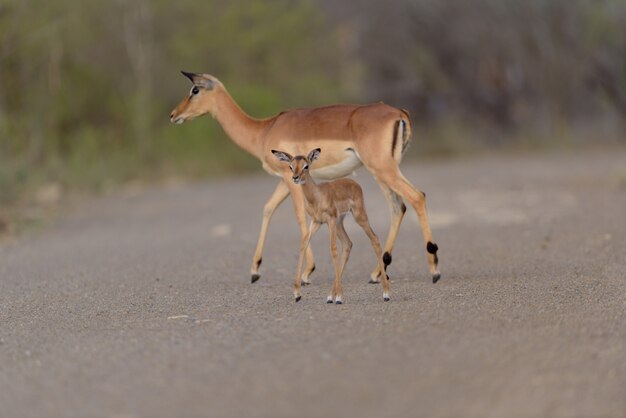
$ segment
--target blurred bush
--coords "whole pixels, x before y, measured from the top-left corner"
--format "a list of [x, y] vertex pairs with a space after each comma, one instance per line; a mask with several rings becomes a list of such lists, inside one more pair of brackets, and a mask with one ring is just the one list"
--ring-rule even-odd
[[336, 33], [320, 10], [310, 1], [236, 1], [230, 0], [194, 1], [130, 0], [98, 1], [52, 0], [45, 2], [30, 0], [3, 0], [0, 4], [0, 205], [18, 199], [27, 189], [38, 186], [45, 179], [59, 182], [66, 188], [100, 189], [129, 179], [172, 174], [203, 175], [237, 171], [251, 166], [252, 160], [227, 141], [217, 125], [207, 119], [180, 127], [169, 124], [169, 111], [188, 93], [189, 83], [178, 70], [209, 72], [221, 78], [244, 109], [256, 116], [269, 116], [287, 106], [300, 106], [338, 101], [342, 90], [339, 81], [340, 50], [335, 39]]
[[2, 0], [0, 7], [0, 207], [28, 195], [26, 191], [54, 181], [66, 189], [102, 189], [134, 178], [152, 178], [166, 175], [203, 176], [239, 171], [258, 164], [228, 141], [217, 124], [207, 118], [180, 126], [169, 125], [168, 113], [187, 92], [189, 82], [177, 73], [181, 69], [218, 75], [245, 110], [256, 117], [269, 116], [285, 108], [340, 102], [385, 101], [411, 111], [423, 150], [464, 150], [511, 143], [547, 143], [615, 138], [623, 141], [623, 122], [626, 115], [626, 2], [619, 0], [400, 0], [385, 2], [374, 0], [179, 0], [175, 2], [160, 0], [47, 0]]
[[549, 142], [561, 140], [594, 141], [600, 136], [624, 141], [623, 130], [626, 113], [626, 1], [620, 0], [399, 0], [389, 3], [372, 0], [356, 0], [348, 2], [328, 2], [329, 13], [341, 25], [351, 25], [357, 36], [356, 54], [367, 67], [365, 97], [370, 100], [384, 100], [410, 109], [419, 128], [443, 126], [440, 131], [459, 131], [448, 125], [461, 125], [481, 139], [477, 145], [488, 145], [533, 139]]

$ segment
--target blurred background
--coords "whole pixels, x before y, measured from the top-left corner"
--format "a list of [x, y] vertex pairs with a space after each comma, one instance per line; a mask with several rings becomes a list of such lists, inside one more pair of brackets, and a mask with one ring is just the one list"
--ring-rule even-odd
[[268, 117], [284, 109], [333, 103], [382, 101], [410, 110], [414, 124], [415, 138], [409, 156], [456, 155], [490, 149], [542, 149], [626, 142], [624, 133], [626, 110], [626, 2], [620, 0], [397, 0], [386, 2], [371, 0], [176, 0], [47, 1], [1, 0], [0, 5], [0, 230], [8, 228], [10, 218], [27, 217], [28, 207], [45, 205], [75, 192], [107, 191], [129, 182], [225, 175], [260, 169], [258, 162], [235, 147], [210, 116], [178, 127], [168, 123], [169, 111], [188, 93], [189, 83], [178, 70], [210, 73], [219, 77], [246, 112], [255, 117]]

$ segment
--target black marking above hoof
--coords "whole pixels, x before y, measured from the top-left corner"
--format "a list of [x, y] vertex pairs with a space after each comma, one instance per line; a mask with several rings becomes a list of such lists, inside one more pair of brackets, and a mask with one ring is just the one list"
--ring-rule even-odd
[[260, 266], [263, 260], [262, 257], [256, 262], [256, 268], [258, 269]]
[[251, 283], [254, 283], [260, 279], [260, 275], [258, 274], [252, 274], [251, 279]]
[[389, 252], [385, 252], [382, 257], [385, 268], [385, 270], [387, 266], [391, 264], [392, 260], [392, 257], [390, 253]]
[[295, 301], [296, 303], [300, 301], [301, 300], [301, 296], [297, 296], [295, 299]]
[[435, 273], [434, 275], [433, 273], [432, 280], [433, 284], [438, 282], [441, 276], [441, 274], [439, 273]]
[[438, 265], [438, 258], [437, 254], [438, 248], [437, 244], [433, 243], [430, 240], [427, 244], [427, 249], [428, 253], [432, 254], [434, 258], [434, 262], [435, 266]]

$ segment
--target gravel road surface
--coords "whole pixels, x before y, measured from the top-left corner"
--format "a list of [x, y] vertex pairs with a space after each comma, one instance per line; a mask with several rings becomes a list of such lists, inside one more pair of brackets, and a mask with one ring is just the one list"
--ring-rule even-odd
[[[477, 417], [626, 417], [626, 149], [546, 155], [484, 156], [458, 160], [402, 164], [406, 176], [427, 193], [431, 224], [439, 250], [442, 278], [435, 286], [431, 281], [415, 212], [407, 212], [389, 269], [392, 300], [384, 304], [380, 287], [366, 283], [375, 263], [366, 235], [349, 219], [346, 224], [354, 245], [344, 279], [344, 305], [328, 305], [324, 302], [333, 279], [326, 226], [313, 240], [317, 269], [299, 304], [293, 302], [291, 285], [297, 259], [298, 233], [290, 201], [279, 208], [270, 228], [259, 282], [250, 285], [249, 268], [260, 224], [262, 207], [277, 181], [264, 175], [122, 193], [81, 204], [46, 229], [0, 244], [0, 417]], [[372, 227], [383, 240], [389, 223], [386, 202], [368, 173], [361, 169], [355, 178], [363, 185]]]

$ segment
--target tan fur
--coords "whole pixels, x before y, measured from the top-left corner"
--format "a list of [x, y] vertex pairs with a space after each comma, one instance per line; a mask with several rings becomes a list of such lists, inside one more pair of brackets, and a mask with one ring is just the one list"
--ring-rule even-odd
[[[291, 181], [289, 168], [277, 161], [271, 154], [271, 149], [278, 149], [293, 155], [301, 155], [318, 146], [323, 150], [316, 164], [316, 169], [327, 178], [331, 176], [341, 177], [348, 174], [347, 170], [356, 168], [354, 162], [360, 162], [372, 173], [379, 184], [392, 210], [392, 221], [384, 251], [391, 253], [404, 213], [402, 199], [407, 199], [418, 215], [425, 244], [433, 240], [427, 217], [425, 195], [414, 187], [401, 173], [398, 165], [412, 133], [407, 112], [381, 103], [362, 105], [337, 105], [315, 108], [290, 110], [266, 119], [251, 118], [240, 109], [220, 81], [211, 75], [185, 73], [199, 90], [198, 94], [186, 96], [171, 114], [171, 121], [178, 123], [209, 113], [214, 116], [232, 140], [240, 147], [259, 159], [267, 172], [283, 178], [266, 204], [263, 213], [263, 222], [251, 270], [253, 277], [257, 277], [266, 233], [272, 215], [288, 194], [292, 195], [297, 219], [303, 238], [307, 233], [305, 208], [302, 190]], [[315, 267], [310, 247], [307, 251], [307, 266], [303, 275], [305, 283]], [[439, 275], [435, 254], [427, 253], [430, 271], [434, 277]], [[377, 281], [382, 272], [378, 266], [372, 273], [372, 279]], [[405, 132], [399, 132], [396, 125], [404, 120]], [[314, 169], [311, 174], [317, 176]]]
[[[309, 173], [309, 167], [320, 155], [320, 149], [318, 148], [309, 153], [307, 157], [300, 156], [292, 157], [287, 153], [272, 150], [278, 161], [289, 164], [294, 183], [301, 185], [307, 203], [306, 210], [311, 218], [311, 224], [307, 235], [301, 241], [298, 263], [294, 285], [294, 296], [298, 302], [301, 297], [301, 273], [303, 257], [312, 237], [322, 224], [328, 224], [329, 228], [331, 253], [335, 269], [335, 280], [328, 301], [342, 304], [342, 286], [341, 281], [352, 245], [343, 225], [344, 218], [347, 213], [352, 213], [355, 220], [363, 229], [369, 238], [376, 254], [379, 268], [382, 273], [383, 293], [384, 300], [389, 300], [389, 289], [388, 278], [385, 271], [380, 244], [369, 223], [365, 207], [362, 189], [356, 182], [350, 179], [340, 179], [317, 185]], [[342, 258], [341, 265], [338, 261], [337, 238], [342, 242]]]

